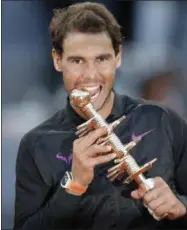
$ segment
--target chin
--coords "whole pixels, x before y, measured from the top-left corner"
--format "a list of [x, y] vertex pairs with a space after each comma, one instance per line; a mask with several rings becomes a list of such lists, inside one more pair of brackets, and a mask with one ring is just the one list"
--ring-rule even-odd
[[97, 111], [101, 110], [104, 106], [105, 102], [104, 104], [104, 100], [103, 102], [96, 102], [91, 104], [93, 104], [96, 111]]
[[110, 96], [110, 93], [109, 93], [105, 96], [99, 95], [102, 97], [100, 97], [94, 102], [91, 103], [94, 105], [94, 106], [96, 110], [97, 111], [101, 110], [105, 105], [108, 100]]

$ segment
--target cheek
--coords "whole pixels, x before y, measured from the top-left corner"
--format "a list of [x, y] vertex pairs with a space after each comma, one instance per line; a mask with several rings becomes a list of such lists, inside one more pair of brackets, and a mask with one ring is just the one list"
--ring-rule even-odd
[[79, 79], [80, 77], [80, 73], [78, 72], [73, 71], [75, 70], [65, 68], [63, 72], [63, 80], [65, 89], [69, 92], [73, 89], [75, 88], [76, 84], [76, 83]]
[[110, 82], [113, 82], [115, 75], [115, 70], [116, 70], [114, 66], [110, 65], [112, 66], [108, 66], [104, 68], [104, 66], [101, 70], [102, 77], [103, 75], [105, 79], [105, 83], [110, 84], [112, 83]]

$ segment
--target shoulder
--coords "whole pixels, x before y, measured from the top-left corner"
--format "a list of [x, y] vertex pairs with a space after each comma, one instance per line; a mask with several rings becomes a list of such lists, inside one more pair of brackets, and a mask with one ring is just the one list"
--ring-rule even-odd
[[153, 125], [153, 126], [157, 127], [157, 130], [161, 130], [164, 131], [172, 144], [177, 143], [183, 143], [187, 134], [187, 122], [178, 113], [166, 105], [153, 101], [151, 101], [141, 100], [140, 106], [138, 108], [135, 116], [135, 121], [137, 124], [140, 120], [142, 121], [144, 125], [149, 124]]
[[142, 106], [142, 108], [141, 108], [144, 114], [150, 114], [154, 117], [160, 117], [162, 120], [167, 122], [168, 121], [173, 127], [175, 124], [176, 123], [183, 123], [185, 125], [186, 123], [184, 119], [175, 111], [171, 108], [166, 105], [154, 101], [150, 101], [142, 100], [143, 101]]
[[156, 121], [157, 123], [162, 121], [168, 123], [168, 125], [172, 125], [175, 130], [175, 126], [179, 124], [185, 128], [187, 126], [186, 122], [183, 117], [182, 117], [175, 111], [166, 105], [155, 101], [147, 100], [140, 98], [134, 98], [126, 95], [116, 94], [117, 96], [116, 104], [119, 111], [128, 117], [132, 117], [136, 119], [136, 118], [140, 120], [140, 118], [149, 119], [153, 121], [152, 122]]
[[162, 114], [168, 115], [171, 113], [171, 109], [164, 105], [160, 103], [154, 101], [150, 101], [140, 98], [135, 98], [123, 95], [121, 96], [122, 100], [125, 101], [125, 109], [127, 114], [132, 112], [136, 111], [137, 114], [143, 113], [143, 115], [147, 115], [151, 114], [153, 116], [164, 115]]
[[166, 126], [164, 127], [171, 130], [169, 131], [175, 132], [176, 130], [183, 129], [187, 129], [187, 124], [185, 120], [175, 111], [166, 105], [163, 104], [158, 102], [145, 100], [146, 99], [135, 99], [127, 96], [126, 99], [127, 102], [125, 103], [126, 105], [127, 116], [132, 116], [136, 121], [137, 122], [141, 120], [141, 121], [145, 121], [147, 123], [156, 123], [157, 125]]
[[34, 147], [40, 139], [42, 136], [46, 134], [52, 130], [55, 130], [59, 128], [59, 127], [63, 122], [65, 118], [65, 109], [59, 111], [51, 117], [29, 131], [22, 137], [20, 143], [20, 147], [27, 149], [29, 149], [31, 152], [34, 148]]
[[172, 116], [177, 116], [179, 119], [179, 115], [169, 107], [167, 105], [154, 101], [142, 99], [143, 98], [137, 99], [130, 98], [128, 99], [138, 105], [139, 111], [141, 113], [143, 113], [143, 115], [150, 115], [150, 113], [153, 117], [164, 116], [168, 117], [168, 118]]

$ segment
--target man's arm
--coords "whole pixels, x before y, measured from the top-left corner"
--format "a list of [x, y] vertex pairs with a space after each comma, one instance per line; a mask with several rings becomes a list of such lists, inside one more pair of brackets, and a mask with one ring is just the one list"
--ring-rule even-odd
[[16, 165], [16, 189], [15, 212], [15, 218], [14, 229], [43, 229], [56, 228], [60, 223], [60, 227], [63, 228], [63, 226], [67, 228], [73, 215], [75, 214], [77, 206], [79, 202], [81, 197], [75, 196], [68, 194], [59, 184], [55, 191], [51, 191], [51, 188], [45, 184], [41, 176], [29, 151], [27, 143], [23, 139], [20, 144]]
[[[175, 170], [175, 179], [176, 185], [175, 189], [177, 198], [183, 203], [187, 210], [187, 185], [186, 181], [187, 171], [186, 165], [187, 159], [187, 122], [182, 118], [175, 112], [171, 110], [169, 112], [169, 119], [170, 125], [168, 125], [170, 128], [172, 134], [171, 139], [173, 146], [176, 165]], [[183, 223], [186, 228], [187, 226], [187, 212], [186, 215], [182, 218], [181, 223]]]
[[[160, 173], [161, 178], [155, 178], [155, 189], [145, 194], [145, 190], [141, 192], [141, 186], [139, 191], [133, 192], [133, 197], [137, 199], [143, 198], [145, 204], [151, 208], [158, 216], [168, 213], [167, 218], [174, 220], [178, 223], [177, 227], [187, 227], [187, 215], [186, 211], [187, 207], [187, 187], [185, 181], [187, 173], [186, 167], [184, 164], [184, 159], [187, 159], [187, 126], [184, 120], [178, 116], [175, 112], [169, 110], [168, 113], [163, 114], [162, 119], [162, 128], [165, 134], [164, 143], [168, 140], [170, 144], [172, 151], [172, 155], [170, 159], [173, 159], [172, 162], [173, 166], [173, 179], [167, 177], [172, 174], [166, 173], [162, 175]], [[164, 152], [164, 145], [162, 149]], [[170, 187], [167, 186], [167, 182]], [[179, 171], [181, 175], [179, 176]]]
[[[33, 159], [29, 151], [27, 143], [22, 139], [20, 146], [17, 159], [16, 170], [16, 190], [15, 213], [15, 218], [14, 229], [22, 229], [27, 230], [32, 229], [71, 229], [72, 220], [76, 221], [76, 218], [80, 224], [82, 219], [83, 225], [84, 226], [90, 227], [98, 216], [107, 215], [106, 222], [108, 222], [110, 218], [111, 212], [115, 213], [116, 209], [115, 208], [116, 199], [114, 195], [115, 192], [119, 198], [121, 196], [117, 191], [117, 190], [107, 179], [101, 178], [94, 180], [96, 184], [94, 185], [95, 189], [90, 189], [88, 192], [81, 196], [76, 196], [69, 194], [59, 185], [55, 191], [51, 191], [51, 188], [45, 184]], [[139, 210], [131, 199], [125, 199], [124, 205], [128, 211], [126, 215], [132, 217], [125, 223], [128, 225], [134, 217], [141, 215]], [[99, 184], [102, 183], [108, 183], [111, 188], [111, 195], [105, 195], [103, 192], [96, 195]]]

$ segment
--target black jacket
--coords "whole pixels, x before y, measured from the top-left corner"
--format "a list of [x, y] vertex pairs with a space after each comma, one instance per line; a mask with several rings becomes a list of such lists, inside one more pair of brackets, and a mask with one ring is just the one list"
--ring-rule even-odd
[[[76, 196], [66, 193], [62, 187], [60, 187], [60, 182], [66, 170], [71, 170], [72, 150], [72, 143], [76, 139], [75, 132], [76, 126], [84, 122], [74, 111], [68, 102], [66, 108], [60, 111], [50, 119], [33, 129], [22, 138], [18, 153], [16, 167], [16, 190], [15, 213], [15, 229], [68, 229], [139, 229], [187, 229], [187, 214], [185, 217], [175, 221], [170, 221], [164, 220], [159, 222], [153, 219], [144, 207], [141, 201], [135, 201], [129, 196], [132, 189], [136, 188], [136, 184], [132, 182], [128, 185], [123, 185], [119, 182], [112, 183], [106, 179], [106, 173], [107, 169], [112, 163], [101, 165], [95, 168], [95, 176], [87, 192], [81, 196]], [[157, 105], [133, 99], [128, 97], [115, 94], [114, 106], [110, 115], [106, 120], [109, 123], [115, 120], [123, 115], [127, 115], [128, 119], [122, 122], [114, 131], [124, 144], [130, 142], [133, 134], [139, 135], [148, 131], [153, 130], [130, 152], [140, 166], [156, 157], [158, 160], [153, 166], [145, 175], [147, 177], [161, 176], [170, 186], [187, 208], [187, 168], [186, 164], [187, 160], [187, 126], [183, 120], [172, 111]]]

